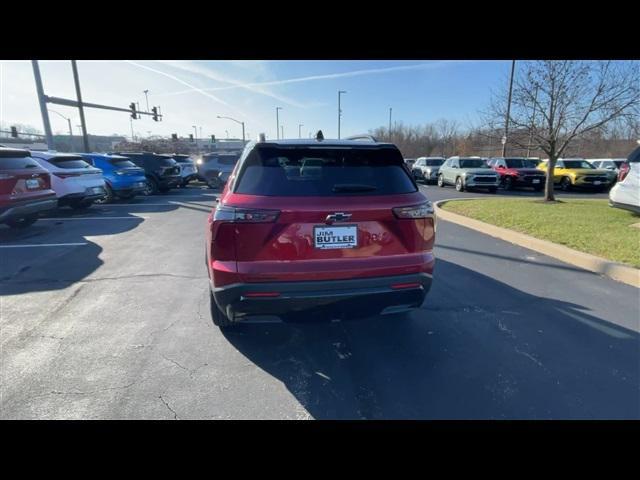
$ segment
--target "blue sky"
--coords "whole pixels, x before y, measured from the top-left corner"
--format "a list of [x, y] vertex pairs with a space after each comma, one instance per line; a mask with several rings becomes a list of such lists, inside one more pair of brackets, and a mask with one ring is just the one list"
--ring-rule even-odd
[[[146, 104], [143, 90], [148, 89], [150, 106], [160, 105], [165, 118], [160, 123], [146, 117], [132, 123], [137, 135], [168, 135], [175, 132], [184, 137], [193, 131], [192, 125], [202, 127], [202, 136], [213, 134], [220, 138], [241, 136], [241, 127], [231, 121], [216, 119], [217, 115], [232, 117], [245, 122], [247, 132], [253, 139], [262, 131], [270, 138], [276, 137], [276, 107], [281, 106], [280, 120], [286, 138], [298, 138], [298, 124], [303, 124], [302, 135], [322, 129], [326, 137], [337, 136], [337, 90], [346, 90], [342, 97], [342, 136], [357, 134], [388, 124], [389, 107], [393, 108], [393, 121], [416, 125], [444, 118], [458, 121], [463, 127], [478, 120], [478, 110], [487, 106], [491, 90], [503, 85], [509, 72], [511, 61], [174, 61], [79, 61], [78, 65], [84, 101], [126, 107], [134, 100], [144, 108]], [[0, 119], [4, 124], [21, 123], [42, 128], [31, 63], [26, 61], [0, 61]], [[40, 65], [46, 95], [75, 98], [70, 61], [41, 61]], [[126, 113], [89, 109], [85, 112], [89, 133], [131, 135], [131, 123]], [[48, 107], [71, 119], [74, 130], [78, 131], [79, 117], [75, 108], [52, 105]], [[67, 122], [57, 114], [50, 114], [53, 132], [67, 133]]]

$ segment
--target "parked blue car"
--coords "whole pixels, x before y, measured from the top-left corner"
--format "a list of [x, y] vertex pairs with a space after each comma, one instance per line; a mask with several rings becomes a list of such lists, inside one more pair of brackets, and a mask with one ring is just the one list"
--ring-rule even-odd
[[107, 203], [111, 202], [117, 198], [129, 199], [144, 192], [146, 187], [146, 181], [144, 170], [136, 165], [127, 158], [122, 156], [106, 154], [90, 153], [92, 154], [83, 153], [79, 154], [89, 163], [95, 167], [102, 169], [107, 193], [101, 203]]

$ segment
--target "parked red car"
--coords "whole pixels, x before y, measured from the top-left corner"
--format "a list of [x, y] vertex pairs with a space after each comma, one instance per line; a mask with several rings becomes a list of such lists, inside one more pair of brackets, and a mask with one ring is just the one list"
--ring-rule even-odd
[[545, 176], [544, 172], [536, 168], [537, 162], [531, 159], [514, 157], [510, 158], [494, 157], [488, 161], [489, 165], [497, 172], [501, 175], [501, 185], [506, 190], [511, 190], [515, 188], [522, 187], [532, 188], [536, 191], [540, 191], [544, 188], [545, 182]]
[[0, 147], [0, 224], [4, 223], [13, 228], [21, 228], [29, 226], [35, 222], [40, 212], [52, 209], [57, 206], [56, 194], [51, 188], [51, 182], [49, 173], [41, 167], [30, 157], [30, 153], [26, 150]]
[[420, 307], [431, 285], [434, 260], [433, 250], [435, 230], [433, 206], [419, 189], [405, 167], [402, 155], [395, 145], [368, 140], [324, 140], [320, 131], [317, 139], [258, 141], [247, 145], [219, 199], [219, 203], [209, 216], [206, 232], [206, 261], [210, 282], [212, 315], [215, 325], [226, 327], [251, 315], [276, 315], [286, 320], [296, 313], [309, 312], [360, 317], [383, 313], [392, 313]]

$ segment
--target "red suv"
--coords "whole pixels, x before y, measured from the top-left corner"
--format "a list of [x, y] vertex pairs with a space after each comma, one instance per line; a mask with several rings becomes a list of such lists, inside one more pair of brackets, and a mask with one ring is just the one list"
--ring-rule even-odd
[[37, 219], [38, 213], [55, 208], [57, 204], [56, 194], [51, 188], [50, 174], [30, 157], [30, 153], [26, 150], [0, 147], [0, 224], [4, 223], [13, 228], [22, 228], [33, 224]]
[[345, 140], [324, 140], [320, 131], [316, 140], [285, 140], [252, 142], [246, 147], [208, 220], [206, 232], [206, 263], [210, 280], [212, 316], [215, 324], [221, 327], [229, 326], [251, 315], [276, 315], [285, 320], [300, 312], [356, 317], [404, 311], [421, 305], [431, 285], [434, 260], [435, 217], [432, 205], [418, 188], [405, 165], [401, 153], [393, 144], [379, 143], [371, 137], [357, 137]]
[[518, 157], [512, 158], [494, 157], [487, 162], [501, 177], [501, 184], [505, 190], [512, 190], [519, 187], [527, 187], [532, 188], [536, 191], [540, 191], [544, 188], [545, 182], [545, 173], [537, 168], [537, 162], [532, 159]]

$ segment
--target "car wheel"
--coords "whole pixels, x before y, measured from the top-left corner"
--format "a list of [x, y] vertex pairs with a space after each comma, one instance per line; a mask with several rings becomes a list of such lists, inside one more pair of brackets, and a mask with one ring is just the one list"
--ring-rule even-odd
[[210, 290], [210, 305], [211, 317], [214, 324], [220, 328], [225, 330], [236, 325], [235, 323], [230, 321], [226, 315], [222, 312], [216, 303], [212, 293]]
[[464, 190], [464, 186], [463, 181], [461, 177], [457, 177], [455, 185], [456, 191], [461, 192], [465, 191]]
[[112, 188], [107, 184], [105, 184], [105, 196], [97, 200], [95, 200], [95, 203], [100, 204], [104, 204], [113, 202], [115, 197]]
[[443, 176], [441, 175], [439, 175], [437, 181], [437, 186], [443, 188], [445, 186]]
[[508, 190], [513, 190], [514, 187], [513, 182], [513, 178], [509, 176], [508, 176], [504, 178], [503, 185], [505, 190], [510, 191]]
[[18, 229], [25, 228], [35, 223], [37, 219], [37, 215], [31, 215], [23, 217], [14, 219], [7, 220], [6, 223], [10, 228]]
[[152, 178], [147, 176], [146, 181], [146, 185], [144, 191], [143, 189], [143, 194], [147, 196], [157, 194], [159, 190], [157, 182]]
[[567, 191], [567, 192], [571, 190], [572, 186], [570, 178], [564, 176], [560, 184], [560, 186], [562, 191]]

